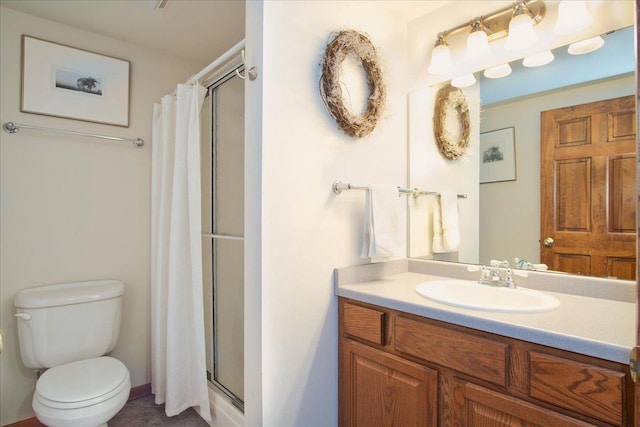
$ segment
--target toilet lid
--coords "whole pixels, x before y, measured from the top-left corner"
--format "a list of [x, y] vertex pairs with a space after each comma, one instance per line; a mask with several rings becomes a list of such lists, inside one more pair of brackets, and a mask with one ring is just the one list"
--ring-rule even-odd
[[36, 392], [38, 396], [52, 403], [58, 403], [64, 406], [83, 406], [82, 403], [89, 404], [94, 404], [112, 397], [111, 393], [124, 383], [129, 377], [129, 372], [122, 362], [112, 357], [101, 357], [73, 362], [57, 366], [46, 371], [39, 379], [36, 384]]

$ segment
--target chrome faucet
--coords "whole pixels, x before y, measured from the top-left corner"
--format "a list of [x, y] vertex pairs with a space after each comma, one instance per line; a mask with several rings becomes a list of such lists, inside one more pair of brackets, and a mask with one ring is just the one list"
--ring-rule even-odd
[[[490, 260], [490, 267], [484, 266], [480, 267], [481, 275], [478, 281], [481, 284], [485, 284], [493, 286], [499, 286], [513, 288], [517, 287], [513, 278], [514, 272], [510, 267], [508, 261], [504, 261]], [[527, 275], [522, 274], [524, 278]]]

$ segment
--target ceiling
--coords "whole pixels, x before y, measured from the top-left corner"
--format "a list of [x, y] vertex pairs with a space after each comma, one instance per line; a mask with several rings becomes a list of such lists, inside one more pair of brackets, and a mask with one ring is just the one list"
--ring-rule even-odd
[[[162, 0], [166, 7], [158, 9], [159, 0], [0, 0], [1, 6], [46, 19], [148, 48], [155, 51], [205, 66], [245, 37], [245, 0]], [[375, 2], [377, 7], [382, 7], [390, 18], [402, 20], [408, 22], [453, 2], [448, 0], [355, 0], [361, 2]], [[515, 93], [531, 85], [518, 85], [508, 91]], [[485, 94], [490, 92], [490, 85], [498, 82], [484, 81]], [[604, 60], [599, 63], [608, 67], [617, 61]], [[557, 79], [553, 77], [539, 80], [552, 81]], [[328, 7], [326, 11], [330, 13], [336, 8]], [[319, 1], [315, 0], [295, 0], [300, 1]], [[506, 92], [501, 89], [497, 94]]]
[[[0, 0], [1, 6], [46, 19], [141, 46], [182, 59], [195, 62], [202, 66], [206, 65], [245, 37], [245, 0], [167, 0], [165, 9], [155, 9], [160, 0]], [[407, 22], [452, 2], [451, 0], [357, 0], [355, 2], [371, 2], [384, 9], [389, 17]], [[327, 13], [334, 13], [340, 2], [328, 0]], [[300, 1], [318, 1], [314, 0], [295, 0]]]
[[204, 66], [244, 38], [245, 30], [245, 0], [169, 0], [164, 9], [156, 9], [157, 0], [0, 0], [1, 6], [134, 44], [146, 47], [155, 51], [200, 64]]

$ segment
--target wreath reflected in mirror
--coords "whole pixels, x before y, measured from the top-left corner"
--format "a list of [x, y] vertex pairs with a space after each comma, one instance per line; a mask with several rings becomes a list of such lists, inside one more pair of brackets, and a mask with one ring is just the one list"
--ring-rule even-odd
[[[322, 74], [320, 80], [320, 93], [327, 109], [338, 125], [347, 135], [358, 138], [362, 138], [372, 132], [383, 111], [386, 98], [386, 89], [382, 79], [382, 73], [375, 48], [367, 36], [354, 30], [345, 30], [336, 33], [332, 41], [328, 43], [322, 63]], [[359, 59], [366, 74], [369, 93], [366, 110], [362, 115], [356, 115], [344, 103], [340, 78], [342, 63], [349, 54]]]
[[458, 159], [464, 155], [469, 144], [470, 131], [469, 116], [469, 108], [465, 97], [463, 91], [448, 84], [439, 89], [436, 98], [434, 117], [434, 131], [436, 140], [440, 151], [445, 158], [452, 160]]

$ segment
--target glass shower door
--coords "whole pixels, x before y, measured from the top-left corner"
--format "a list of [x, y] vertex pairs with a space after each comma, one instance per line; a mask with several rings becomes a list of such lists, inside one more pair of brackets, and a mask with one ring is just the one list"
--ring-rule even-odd
[[244, 225], [244, 81], [237, 76], [234, 70], [215, 82], [210, 88], [209, 97], [203, 109], [203, 123], [211, 116], [211, 122], [207, 129], [203, 129], [203, 186], [203, 259], [207, 346], [207, 376], [214, 385], [231, 398], [233, 404], [243, 410], [244, 390]]

